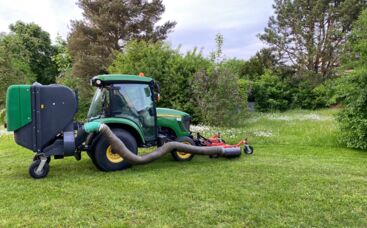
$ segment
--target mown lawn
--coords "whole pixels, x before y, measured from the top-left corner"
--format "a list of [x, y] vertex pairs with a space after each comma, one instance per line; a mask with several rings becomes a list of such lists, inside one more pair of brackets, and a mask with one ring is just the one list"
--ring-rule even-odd
[[[333, 119], [334, 110], [296, 111], [277, 114], [253, 114], [241, 128], [221, 130], [225, 139], [233, 143], [246, 136], [255, 148], [255, 155], [232, 160], [196, 157], [189, 163], [176, 163], [168, 156], [153, 164], [144, 166], [137, 166], [122, 172], [104, 173], [97, 170], [86, 155], [79, 162], [71, 158], [51, 161], [50, 175], [44, 180], [34, 180], [29, 177], [27, 170], [32, 158], [32, 153], [14, 144], [11, 136], [2, 136], [0, 146], [0, 227], [9, 226], [139, 226], [159, 227], [164, 226], [184, 227], [219, 226], [252, 227], [308, 226], [327, 227], [367, 227], [367, 152], [347, 149], [338, 144], [337, 138], [338, 132]], [[208, 133], [220, 130], [204, 127], [197, 127]]]

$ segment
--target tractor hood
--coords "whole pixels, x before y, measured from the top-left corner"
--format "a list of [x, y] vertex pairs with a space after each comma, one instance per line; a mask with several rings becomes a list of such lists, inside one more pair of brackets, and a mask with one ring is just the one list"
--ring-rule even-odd
[[157, 108], [157, 124], [160, 128], [171, 129], [174, 133], [176, 137], [189, 136], [190, 134], [191, 116], [187, 113], [180, 111], [172, 109], [164, 108]]
[[172, 109], [166, 108], [157, 108], [157, 117], [165, 117], [178, 118], [182, 118], [184, 116], [190, 116], [189, 114], [184, 112]]

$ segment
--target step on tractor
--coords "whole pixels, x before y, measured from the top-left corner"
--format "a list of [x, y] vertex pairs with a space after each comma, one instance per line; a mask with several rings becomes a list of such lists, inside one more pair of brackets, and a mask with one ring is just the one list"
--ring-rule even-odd
[[[91, 103], [87, 117], [88, 121], [84, 123], [75, 122], [74, 117], [77, 112], [78, 101], [76, 93], [71, 89], [62, 85], [42, 85], [38, 83], [31, 85], [13, 85], [8, 88], [6, 100], [6, 126], [8, 131], [14, 131], [15, 142], [19, 145], [33, 151], [35, 155], [29, 169], [29, 175], [36, 179], [46, 177], [49, 171], [50, 158], [59, 159], [69, 156], [74, 156], [77, 160], [81, 160], [81, 152], [86, 152], [95, 166], [101, 171], [114, 171], [127, 169], [132, 165], [146, 164], [158, 159], [167, 153], [171, 153], [174, 160], [179, 161], [190, 161], [196, 154], [214, 157], [237, 157], [241, 155], [242, 145], [245, 154], [253, 154], [253, 148], [244, 140], [235, 145], [228, 145], [221, 138], [219, 133], [207, 139], [198, 133], [194, 134], [190, 130], [191, 116], [184, 112], [172, 109], [156, 107], [160, 97], [160, 88], [159, 83], [148, 77], [117, 74], [113, 75], [99, 75], [91, 79], [91, 85], [97, 87]], [[138, 148], [147, 148], [157, 146], [156, 150], [148, 154], [138, 156]]]

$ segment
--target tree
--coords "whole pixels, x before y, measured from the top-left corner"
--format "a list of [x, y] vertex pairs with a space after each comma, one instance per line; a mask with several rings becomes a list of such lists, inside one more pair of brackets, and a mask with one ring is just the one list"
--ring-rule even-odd
[[56, 65], [53, 63], [51, 58], [54, 54], [55, 50], [51, 44], [51, 41], [47, 32], [43, 30], [39, 25], [32, 23], [27, 24], [20, 21], [15, 22], [17, 23], [9, 25], [10, 30], [10, 34], [6, 35], [2, 40], [2, 44], [9, 58], [13, 59], [12, 63], [18, 65], [18, 67], [14, 67], [19, 70], [26, 68], [31, 71], [27, 73], [30, 80], [34, 75], [37, 81], [44, 84], [47, 84], [55, 82], [55, 77], [57, 73]]
[[268, 49], [264, 48], [259, 51], [244, 64], [241, 69], [240, 72], [241, 77], [249, 79], [254, 80], [259, 76], [264, 74], [266, 70], [270, 70], [275, 71], [280, 66], [279, 61], [274, 54], [273, 54], [271, 49]]
[[56, 50], [54, 56], [52, 56], [52, 60], [56, 65], [59, 72], [59, 75], [57, 76], [63, 76], [71, 71], [72, 64], [72, 60], [68, 49], [66, 41], [62, 39], [62, 37], [58, 35], [56, 38], [55, 45], [54, 45]]
[[274, 8], [276, 16], [270, 17], [268, 25], [263, 34], [259, 35], [260, 39], [268, 44], [285, 63], [294, 65], [298, 71], [309, 71], [314, 73], [314, 75], [322, 75], [321, 81], [333, 75], [333, 71], [340, 63], [340, 53], [353, 24], [357, 17], [366, 4], [364, 1], [356, 0], [275, 0]]
[[35, 78], [35, 75], [32, 73], [28, 63], [20, 56], [13, 56], [8, 50], [4, 44], [5, 34], [0, 39], [0, 109], [4, 106], [5, 102], [5, 98], [7, 89], [11, 84], [32, 82]]
[[210, 62], [205, 68], [197, 70], [192, 77], [192, 80], [190, 84], [191, 93], [199, 112], [201, 121], [208, 124], [218, 126], [236, 126], [243, 117], [246, 112], [245, 108], [247, 103], [247, 93], [248, 91], [246, 82], [239, 80], [239, 68], [244, 63], [234, 59], [226, 60], [223, 54], [224, 37], [219, 33], [215, 37], [216, 49], [211, 53], [209, 58]]
[[273, 75], [271, 71], [267, 70], [262, 74], [254, 84], [254, 93], [256, 104], [255, 103], [256, 110], [263, 112], [270, 111], [280, 110], [281, 111], [288, 109], [291, 102], [291, 89], [288, 83], [281, 80], [280, 77]]
[[217, 64], [222, 62], [226, 59], [225, 58], [223, 54], [223, 49], [224, 37], [221, 33], [217, 33], [215, 38], [216, 46], [216, 50], [212, 51], [209, 55], [210, 55], [210, 59], [213, 63], [217, 63]]
[[28, 84], [37, 81], [44, 84], [53, 83], [58, 72], [56, 66], [52, 61], [55, 50], [50, 41], [49, 34], [36, 24], [32, 23], [27, 24], [19, 21], [9, 26], [10, 30], [10, 34], [0, 33], [0, 107], [4, 105], [5, 94], [8, 86], [12, 84]]
[[102, 72], [106, 72], [107, 68], [112, 62], [115, 51], [122, 51], [127, 41], [132, 40], [158, 41], [166, 38], [168, 33], [173, 29], [176, 23], [168, 21], [162, 25], [156, 25], [165, 9], [162, 0], [154, 0], [150, 1], [144, 0], [79, 0], [78, 5], [83, 11], [84, 20], [71, 21], [71, 31], [68, 38], [68, 46], [71, 55], [74, 61], [73, 68], [73, 74], [79, 76], [88, 78]]
[[194, 74], [191, 86], [193, 96], [200, 111], [202, 121], [207, 124], [218, 126], [238, 126], [238, 124], [246, 114], [247, 100], [246, 88], [241, 88], [240, 82], [238, 76], [232, 73], [227, 69], [220, 65], [218, 65], [206, 71], [200, 71]]

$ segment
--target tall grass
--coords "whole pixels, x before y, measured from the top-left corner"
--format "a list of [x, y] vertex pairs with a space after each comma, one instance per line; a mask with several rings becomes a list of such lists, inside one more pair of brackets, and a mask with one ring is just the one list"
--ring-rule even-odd
[[249, 118], [238, 124], [238, 127], [225, 129], [221, 128], [202, 126], [194, 127], [193, 130], [202, 130], [206, 136], [220, 132], [224, 139], [227, 139], [228, 142], [234, 143], [244, 138], [248, 138], [250, 143], [256, 145], [283, 145], [306, 146], [337, 147], [341, 146], [338, 141], [338, 128], [334, 119], [334, 117], [338, 110], [325, 109], [325, 110], [314, 111], [294, 110], [283, 113], [252, 113]]

